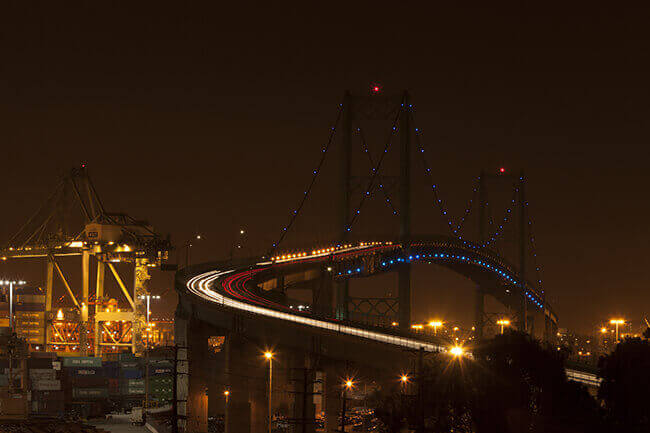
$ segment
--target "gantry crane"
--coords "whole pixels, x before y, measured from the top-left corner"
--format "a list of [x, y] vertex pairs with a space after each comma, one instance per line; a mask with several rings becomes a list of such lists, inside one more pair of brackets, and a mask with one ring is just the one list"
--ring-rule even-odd
[[[146, 221], [137, 220], [125, 214], [106, 212], [85, 167], [71, 169], [60, 181], [52, 193], [40, 208], [9, 240], [0, 251], [0, 260], [44, 259], [46, 264], [45, 343], [48, 350], [61, 346], [78, 347], [80, 355], [92, 352], [97, 356], [101, 355], [103, 346], [130, 347], [135, 354], [143, 351], [142, 334], [146, 321], [146, 309], [141, 299], [148, 294], [148, 282], [151, 268], [163, 266], [171, 248], [170, 241], [159, 236]], [[74, 329], [61, 330], [63, 322], [62, 311], [53, 309], [52, 300], [55, 275], [60, 279], [74, 305]], [[108, 304], [108, 300], [104, 295], [104, 283], [107, 268], [116, 281], [129, 307], [125, 312]], [[81, 297], [66, 275], [59, 259], [68, 256], [79, 256], [81, 260]], [[134, 265], [133, 284], [127, 284], [118, 271], [116, 264], [125, 262]], [[89, 303], [91, 258], [97, 262], [97, 269], [94, 299]], [[118, 331], [107, 329], [110, 322], [123, 324]], [[92, 346], [89, 340], [92, 328]]]

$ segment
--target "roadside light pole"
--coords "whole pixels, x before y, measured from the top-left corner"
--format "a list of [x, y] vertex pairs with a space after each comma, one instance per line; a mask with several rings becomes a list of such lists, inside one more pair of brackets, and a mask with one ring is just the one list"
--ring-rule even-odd
[[156, 300], [160, 299], [160, 296], [156, 295], [155, 296], [147, 294], [139, 297], [141, 299], [146, 300], [146, 329], [147, 333], [145, 353], [145, 399], [143, 413], [143, 420], [146, 422], [148, 408], [149, 406], [149, 369], [150, 365], [149, 360], [150, 336], [151, 334], [150, 313], [150, 303], [152, 299]]
[[4, 280], [0, 281], [0, 285], [9, 286], [9, 322], [10, 328], [13, 332], [14, 327], [13, 312], [13, 294], [14, 286], [23, 285], [27, 283], [22, 280]]
[[616, 342], [620, 341], [619, 340], [619, 325], [621, 325], [625, 324], [625, 320], [623, 319], [612, 319], [611, 321], [610, 319], [610, 324], [614, 324], [615, 326], [616, 338]]
[[434, 328], [434, 335], [438, 336], [437, 335], [437, 329], [443, 325], [442, 321], [430, 321], [428, 325]]
[[341, 395], [342, 397], [341, 423], [341, 432], [345, 432], [346, 416], [347, 391], [352, 389], [354, 387], [354, 383], [351, 379], [347, 379], [344, 383]]
[[504, 327], [510, 325], [510, 321], [506, 319], [501, 319], [496, 322], [501, 328], [501, 332], [499, 333], [503, 334], [504, 332]]
[[202, 238], [202, 234], [196, 234], [192, 239], [186, 242], [178, 249], [177, 256], [177, 264], [180, 269], [180, 262], [181, 252], [183, 249], [186, 250], [185, 261], [185, 267], [189, 267], [191, 263], [191, 254], [192, 240], [200, 241]]
[[264, 352], [264, 356], [269, 362], [269, 379], [268, 412], [268, 433], [272, 433], [272, 368], [273, 358], [274, 354], [270, 351]]

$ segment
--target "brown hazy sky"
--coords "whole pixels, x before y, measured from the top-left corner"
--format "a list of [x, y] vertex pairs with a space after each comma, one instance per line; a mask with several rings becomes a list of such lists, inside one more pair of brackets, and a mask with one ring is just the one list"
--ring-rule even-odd
[[[358, 5], [315, 4], [288, 10], [276, 3], [263, 7], [204, 6], [215, 2], [124, 4], [87, 2], [74, 8], [53, 4], [36, 8], [9, 1], [0, 7], [0, 150], [3, 178], [0, 188], [0, 240], [4, 240], [37, 208], [61, 173], [85, 161], [108, 208], [147, 219], [178, 243], [199, 230], [205, 240], [193, 250], [193, 261], [204, 261], [226, 257], [241, 226], [247, 229], [247, 250], [260, 254], [278, 233], [308, 180], [345, 88], [363, 94], [371, 82], [380, 82], [387, 93], [410, 89], [428, 149], [427, 155], [452, 213], [459, 215], [470, 195], [472, 179], [482, 170], [502, 166], [527, 172], [529, 198], [545, 286], [563, 325], [585, 331], [612, 314], [638, 320], [650, 312], [648, 230], [648, 175], [650, 44], [645, 9], [549, 7], [479, 8], [432, 7], [426, 10], [404, 3]], [[468, 319], [469, 283], [442, 271], [416, 270], [416, 318], [438, 315]], [[329, 160], [313, 197], [289, 242], [309, 241], [310, 232], [320, 239], [333, 234], [336, 164]], [[418, 162], [414, 156], [414, 232], [441, 232]], [[391, 235], [396, 227], [387, 212], [379, 224], [361, 223]], [[165, 291], [172, 279], [156, 277], [156, 291]], [[13, 264], [0, 264], [0, 275], [19, 272]], [[25, 277], [36, 281], [43, 277], [40, 270]], [[172, 310], [171, 297], [164, 305]]]

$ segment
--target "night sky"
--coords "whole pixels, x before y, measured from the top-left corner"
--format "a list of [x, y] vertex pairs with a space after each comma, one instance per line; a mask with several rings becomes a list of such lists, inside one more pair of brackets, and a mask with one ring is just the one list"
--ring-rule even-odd
[[[648, 9], [578, 8], [432, 8], [424, 10], [406, 3], [371, 4], [355, 9], [324, 3], [305, 9], [283, 9], [278, 2], [264, 8], [244, 4], [239, 10], [191, 3], [110, 6], [87, 2], [74, 9], [54, 4], [36, 9], [3, 5], [0, 14], [0, 143], [3, 177], [0, 189], [0, 241], [4, 242], [42, 202], [60, 174], [85, 162], [107, 208], [147, 220], [178, 244], [200, 232], [204, 239], [192, 249], [192, 262], [227, 258], [241, 228], [247, 230], [241, 254], [265, 252], [288, 219], [309, 180], [345, 89], [364, 95], [372, 82], [381, 83], [385, 94], [409, 89], [435, 178], [452, 214], [461, 215], [479, 170], [524, 170], [528, 179], [527, 192], [545, 289], [560, 317], [560, 325], [585, 332], [615, 314], [637, 321], [650, 312], [648, 236], [648, 176], [650, 44], [647, 23]], [[415, 318], [471, 319], [471, 284], [446, 271], [417, 269], [414, 276]], [[335, 235], [337, 179], [336, 152], [334, 148], [310, 203], [287, 241], [287, 247]], [[418, 160], [413, 157], [413, 232], [443, 232]], [[384, 206], [373, 223], [361, 218], [359, 232], [396, 235], [396, 223]], [[0, 263], [0, 276], [24, 273], [23, 278], [39, 284], [44, 272]], [[154, 292], [167, 293], [163, 308], [172, 312], [171, 275], [155, 277]], [[384, 144], [374, 139], [375, 152]]]

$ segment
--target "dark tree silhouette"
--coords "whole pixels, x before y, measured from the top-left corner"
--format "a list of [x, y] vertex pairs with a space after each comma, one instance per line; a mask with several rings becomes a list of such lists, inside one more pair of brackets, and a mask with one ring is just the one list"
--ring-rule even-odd
[[472, 409], [478, 432], [512, 432], [527, 431], [550, 432], [578, 432], [597, 427], [598, 412], [596, 403], [583, 386], [567, 381], [564, 369], [564, 354], [548, 347], [543, 347], [540, 343], [524, 333], [510, 332], [499, 336], [474, 349], [474, 359], [478, 374], [477, 379], [479, 392]]
[[643, 432], [650, 432], [650, 342], [639, 338], [632, 338], [620, 342], [612, 353], [601, 358], [599, 364], [599, 374], [603, 379], [599, 392], [599, 396], [603, 401], [606, 412], [607, 425], [610, 432], [624, 432], [628, 433]]
[[[423, 399], [425, 424], [428, 432], [439, 432], [514, 433], [525, 432], [574, 433], [586, 431], [595, 432], [599, 427], [599, 414], [596, 402], [583, 386], [568, 381], [564, 372], [564, 354], [553, 349], [547, 348], [523, 333], [508, 332], [471, 349], [473, 357], [453, 358], [446, 353], [428, 357], [423, 373], [424, 386]], [[379, 398], [378, 414], [394, 432], [399, 431], [400, 419], [408, 418], [410, 426], [418, 425], [417, 399], [413, 395], [409, 400], [394, 390]]]

